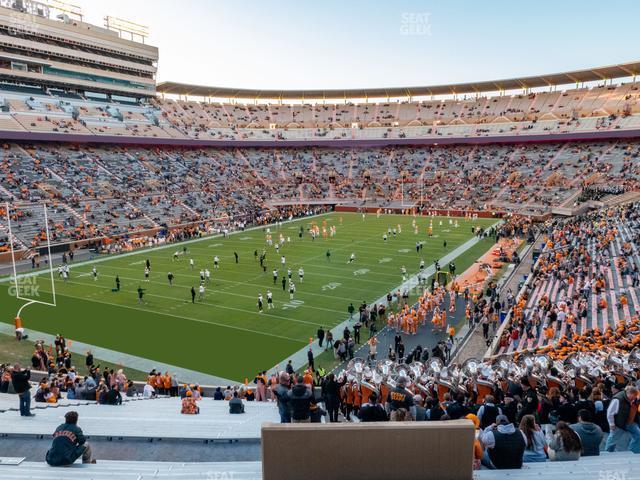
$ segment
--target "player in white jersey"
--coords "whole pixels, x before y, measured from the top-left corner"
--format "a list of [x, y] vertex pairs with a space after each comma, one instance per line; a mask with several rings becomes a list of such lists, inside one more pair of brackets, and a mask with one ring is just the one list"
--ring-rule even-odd
[[199, 273], [200, 275], [200, 281], [202, 284], [205, 280], [205, 275], [204, 270], [201, 269]]
[[201, 283], [199, 287], [199, 299], [200, 301], [204, 300], [205, 296], [205, 288], [204, 284]]
[[218, 256], [214, 256], [214, 269], [218, 269], [219, 267], [219, 258]]
[[149, 282], [149, 276], [150, 272], [149, 268], [145, 266], [144, 273], [145, 281], [148, 282]]
[[204, 272], [205, 276], [205, 280], [207, 284], [210, 284], [211, 276], [211, 274], [209, 270], [207, 269], [206, 268]]
[[191, 257], [189, 261], [190, 267], [192, 269], [194, 269], [194, 261]]
[[298, 274], [300, 283], [303, 283], [304, 275], [304, 271], [302, 267], [300, 267], [298, 271]]
[[96, 268], [95, 265], [92, 269], [92, 274], [94, 281], [97, 281], [98, 273]]
[[266, 294], [267, 298], [267, 301], [268, 309], [272, 309], [276, 307], [273, 304], [273, 296], [271, 291], [269, 290], [268, 289]]
[[284, 267], [286, 263], [286, 259], [284, 255], [282, 255], [281, 258], [281, 265]]
[[278, 270], [276, 269], [274, 269], [272, 273], [273, 277], [273, 284], [276, 284], [278, 277]]
[[259, 294], [258, 297], [257, 305], [259, 313], [263, 313], [263, 298], [262, 294]]
[[350, 256], [348, 263], [349, 264], [353, 263], [354, 262], [356, 258], [355, 253], [352, 253]]
[[289, 282], [289, 290], [290, 300], [293, 300], [296, 289], [296, 288], [293, 282]]

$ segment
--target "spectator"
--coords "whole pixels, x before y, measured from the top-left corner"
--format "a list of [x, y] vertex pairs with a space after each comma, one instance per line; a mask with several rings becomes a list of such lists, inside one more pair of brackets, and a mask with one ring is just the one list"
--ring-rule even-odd
[[322, 386], [322, 396], [329, 415], [329, 422], [338, 422], [338, 415], [340, 404], [340, 395], [339, 397], [340, 387], [336, 381], [334, 373], [330, 373], [326, 378]]
[[532, 415], [537, 412], [538, 404], [538, 398], [537, 394], [529, 382], [528, 376], [524, 376], [521, 378], [520, 385], [523, 393], [522, 396], [522, 407], [518, 413], [518, 419], [521, 423], [522, 418], [526, 415]]
[[362, 406], [359, 413], [359, 417], [362, 422], [379, 422], [388, 420], [387, 414], [384, 408], [378, 402], [378, 397], [376, 393], [372, 392], [369, 397], [369, 401]]
[[539, 426], [535, 422], [535, 417], [532, 415], [523, 415], [519, 427], [522, 433], [524, 434], [526, 442], [526, 446], [523, 457], [523, 462], [527, 463], [532, 462], [545, 462], [547, 459], [547, 455], [545, 450], [547, 446], [546, 440]]
[[248, 401], [255, 401], [255, 395], [254, 391], [250, 388], [248, 388], [246, 393], [245, 396], [245, 400]]
[[276, 399], [280, 416], [281, 423], [291, 423], [291, 418], [289, 394], [290, 376], [287, 372], [281, 372], [279, 375], [279, 381], [274, 390], [274, 395]]
[[156, 392], [154, 388], [150, 383], [146, 383], [143, 390], [143, 398], [155, 398], [156, 396]]
[[186, 414], [190, 415], [195, 414], [199, 414], [200, 412], [199, 407], [196, 402], [196, 401], [193, 397], [193, 393], [189, 390], [186, 395], [181, 401], [181, 414]]
[[631, 436], [631, 440], [629, 444], [629, 449], [634, 453], [640, 453], [640, 433], [638, 409], [640, 402], [638, 398], [638, 390], [634, 385], [629, 385], [622, 391], [616, 393], [611, 401], [607, 410], [607, 418], [610, 429], [610, 434], [607, 439], [605, 449], [609, 452], [614, 452], [625, 431]]
[[447, 409], [447, 414], [454, 420], [462, 418], [470, 413], [469, 409], [465, 404], [465, 398], [463, 394], [459, 394], [455, 396], [455, 400]]
[[9, 387], [11, 383], [11, 369], [7, 364], [2, 364], [0, 367], [0, 393], [8, 393]]
[[53, 435], [54, 438], [51, 449], [46, 452], [46, 462], [51, 466], [68, 466], [73, 464], [78, 458], [82, 457], [82, 463], [86, 464], [89, 463], [95, 464], [96, 460], [92, 458], [91, 448], [85, 438], [81, 429], [77, 426], [78, 416], [77, 412], [70, 411], [65, 414], [65, 423], [57, 427]]
[[31, 373], [29, 369], [21, 370], [20, 364], [16, 363], [11, 374], [11, 379], [14, 390], [19, 397], [19, 410], [21, 416], [30, 417], [36, 416], [30, 410], [31, 397], [30, 390], [31, 387], [29, 382]]
[[312, 391], [304, 384], [304, 380], [302, 376], [298, 376], [297, 384], [288, 392], [288, 398], [291, 409], [291, 423], [310, 423], [310, 405], [315, 402]]
[[321, 406], [315, 403], [311, 403], [310, 408], [310, 422], [313, 423], [321, 423], [322, 421], [322, 417], [324, 417], [327, 413], [323, 408], [322, 410]]
[[474, 439], [474, 456], [473, 469], [478, 471], [481, 467], [481, 462], [483, 458], [484, 454], [484, 450], [481, 443], [479, 437], [481, 433], [480, 426], [480, 422], [477, 416], [470, 413], [465, 416], [465, 418], [472, 421], [474, 425], [476, 435]]
[[244, 405], [242, 401], [238, 396], [238, 392], [234, 390], [233, 397], [229, 402], [229, 413], [232, 414], [240, 414], [244, 413]]
[[494, 423], [495, 423], [497, 416], [502, 414], [501, 409], [494, 404], [495, 400], [493, 395], [486, 395], [483, 401], [483, 405], [478, 409], [477, 413], [477, 417], [480, 423], [480, 428], [483, 429]]
[[498, 415], [496, 419], [496, 423], [487, 427], [481, 435], [480, 438], [482, 444], [486, 450], [486, 454], [481, 462], [490, 469], [522, 469], [523, 457], [527, 443], [526, 435], [514, 426], [505, 415]]
[[581, 456], [598, 456], [600, 453], [600, 445], [604, 435], [601, 428], [592, 421], [591, 411], [582, 408], [578, 413], [578, 423], [571, 425], [571, 427], [580, 437], [582, 448]]
[[217, 386], [214, 392], [213, 399], [214, 400], [220, 401], [224, 399], [224, 397], [220, 386]]
[[399, 377], [396, 384], [396, 387], [389, 392], [386, 405], [386, 409], [389, 414], [390, 420], [392, 419], [391, 415], [396, 410], [403, 408], [409, 412], [414, 419], [415, 417], [415, 407], [412, 394], [411, 396], [406, 388], [407, 377]]
[[424, 401], [422, 396], [420, 395], [415, 395], [414, 397], [414, 401], [416, 412], [415, 420], [418, 421], [425, 421], [426, 419], [426, 410], [424, 406]]
[[409, 410], [405, 408], [399, 408], [391, 412], [389, 420], [395, 422], [400, 422], [413, 421], [413, 417]]
[[105, 404], [110, 405], [122, 405], [122, 398], [118, 384], [116, 384], [108, 391], [106, 395]]
[[552, 437], [549, 443], [550, 453], [549, 451], [549, 456], [552, 461], [558, 461], [579, 460], [582, 449], [582, 444], [579, 436], [569, 425], [569, 424], [563, 421], [558, 421], [556, 428], [556, 432]]
[[126, 396], [129, 397], [134, 397], [138, 396], [138, 392], [137, 388], [131, 379], [127, 383]]

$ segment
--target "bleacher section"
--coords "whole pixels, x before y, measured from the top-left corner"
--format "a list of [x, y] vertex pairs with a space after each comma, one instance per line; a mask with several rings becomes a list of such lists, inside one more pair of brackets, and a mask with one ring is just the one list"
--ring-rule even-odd
[[25, 131], [37, 133], [64, 133], [81, 135], [160, 139], [299, 141], [389, 139], [415, 138], [420, 139], [517, 136], [595, 132], [635, 129], [640, 127], [640, 92], [634, 83], [577, 89], [486, 97], [435, 100], [321, 104], [304, 103], [283, 105], [275, 104], [212, 103], [155, 98], [148, 103], [135, 104], [64, 95], [57, 91], [11, 89], [6, 85], [0, 92], [0, 102], [3, 112], [0, 116], [0, 131]]
[[[243, 148], [239, 149], [100, 146], [69, 146], [49, 143], [5, 144], [0, 151], [0, 196], [14, 201], [16, 207], [12, 220], [18, 239], [29, 246], [38, 246], [44, 235], [41, 202], [49, 204], [49, 226], [54, 242], [59, 242], [117, 235], [228, 217], [239, 218], [283, 202], [303, 203], [318, 202], [359, 206], [365, 203], [384, 206], [396, 202], [446, 210], [455, 209], [486, 210], [542, 215], [575, 200], [584, 186], [619, 185], [623, 194], [601, 199], [600, 205], [633, 200], [637, 195], [640, 173], [636, 166], [640, 145], [637, 141], [610, 141], [592, 143], [535, 144], [363, 148], [355, 150], [318, 148], [280, 149]], [[4, 218], [0, 218], [0, 226], [6, 227]]]
[[[544, 246], [530, 291], [525, 291], [524, 309], [504, 332], [496, 354], [508, 354], [521, 351], [550, 348], [575, 335], [582, 336], [594, 331], [605, 332], [609, 329], [615, 330], [621, 325], [627, 325], [640, 316], [640, 284], [632, 278], [634, 266], [640, 268], [640, 258], [637, 241], [640, 230], [640, 220], [635, 216], [602, 223], [603, 219], [597, 218], [598, 236], [585, 237], [585, 230], [590, 228], [589, 218], [577, 223], [580, 227], [565, 229], [558, 227], [562, 234], [555, 232]], [[575, 250], [570, 259], [564, 253], [569, 246]], [[557, 321], [551, 318], [552, 314], [566, 316], [565, 320]], [[581, 257], [578, 266], [572, 266], [577, 251]]]
[[[89, 438], [108, 437], [153, 439], [228, 440], [257, 440], [260, 436], [260, 427], [263, 422], [279, 422], [279, 417], [275, 403], [245, 402], [245, 413], [241, 415], [229, 415], [228, 402], [204, 398], [199, 403], [200, 415], [180, 415], [180, 398], [161, 398], [149, 400], [123, 397], [123, 406], [108, 406], [79, 401], [70, 403], [79, 414], [83, 431]], [[62, 421], [66, 408], [49, 408], [34, 410], [37, 415], [33, 420], [21, 418], [15, 411], [0, 412], [0, 434], [9, 435], [50, 435]], [[13, 408], [17, 407], [17, 397], [12, 394]], [[0, 399], [5, 408], [9, 405], [6, 400]], [[45, 407], [49, 405], [32, 403], [32, 406], [41, 405]]]
[[[262, 462], [192, 462], [134, 461], [120, 461], [100, 460], [96, 465], [84, 465], [77, 463], [71, 467], [63, 468], [50, 467], [43, 462], [24, 461], [17, 465], [0, 464], [0, 475], [3, 480], [71, 480], [78, 479], [109, 480], [115, 477], [122, 480], [169, 479], [209, 480], [213, 479], [256, 480], [263, 478]], [[527, 480], [534, 478], [541, 480], [555, 480], [559, 478], [569, 477], [573, 480], [615, 479], [634, 480], [640, 479], [637, 456], [629, 452], [606, 453], [602, 452], [600, 456], [584, 457], [576, 461], [526, 463], [521, 470], [481, 470], [473, 472], [473, 478], [480, 480]], [[386, 457], [390, 465], [394, 464], [392, 458]], [[415, 478], [408, 476], [402, 478]]]
[[584, 457], [577, 461], [567, 461], [532, 463], [526, 463], [521, 470], [482, 470], [474, 472], [474, 477], [478, 480], [529, 480], [533, 478], [540, 480], [555, 480], [561, 478], [569, 478], [576, 480], [614, 479], [635, 480], [640, 479], [640, 473], [637, 456], [630, 452], [621, 452], [611, 453], [601, 452], [600, 456]]
[[231, 479], [236, 480], [254, 480], [262, 478], [262, 467], [260, 462], [203, 462], [195, 463], [151, 461], [147, 462], [107, 461], [101, 461], [95, 465], [83, 465], [79, 464], [66, 468], [55, 468], [47, 466], [44, 462], [24, 462], [16, 466], [0, 465], [0, 477], [4, 480], [39, 480], [43, 479], [52, 480], [111, 480], [115, 478], [119, 480], [176, 479], [193, 480]]

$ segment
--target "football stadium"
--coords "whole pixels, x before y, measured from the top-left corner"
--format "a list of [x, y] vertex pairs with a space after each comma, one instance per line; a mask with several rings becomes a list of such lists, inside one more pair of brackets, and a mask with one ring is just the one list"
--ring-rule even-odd
[[[301, 5], [288, 1], [231, 3], [191, 0], [178, 7], [167, 2], [0, 0], [0, 479], [391, 479], [559, 479], [640, 479], [640, 86], [631, 35], [612, 26], [623, 12], [640, 13], [635, 3], [620, 1], [614, 10], [592, 3], [579, 26], [574, 13], [588, 6], [572, 1], [535, 12], [483, 3], [417, 1]], [[584, 41], [559, 52], [555, 41], [582, 34]], [[585, 37], [599, 33], [612, 41], [603, 45]], [[549, 36], [529, 26], [549, 26]]]

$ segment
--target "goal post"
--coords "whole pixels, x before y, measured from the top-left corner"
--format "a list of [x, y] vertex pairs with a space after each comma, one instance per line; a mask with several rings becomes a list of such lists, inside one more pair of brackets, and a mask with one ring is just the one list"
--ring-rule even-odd
[[[41, 246], [37, 256], [43, 256], [40, 252], [44, 253], [44, 263], [49, 267], [41, 270], [34, 270], [18, 274], [18, 264], [21, 259], [16, 259], [16, 250], [17, 238], [14, 233], [14, 226], [11, 219], [12, 211], [19, 212], [18, 207], [13, 207], [6, 201], [6, 218], [13, 275], [10, 282], [9, 295], [25, 302], [18, 311], [15, 317], [20, 317], [22, 310], [30, 304], [40, 304], [54, 307], [57, 305], [56, 296], [53, 259], [51, 251], [51, 239], [49, 227], [47, 205], [43, 202], [42, 207], [46, 245]], [[36, 206], [34, 212], [40, 209]]]

